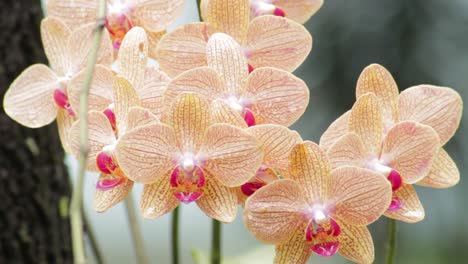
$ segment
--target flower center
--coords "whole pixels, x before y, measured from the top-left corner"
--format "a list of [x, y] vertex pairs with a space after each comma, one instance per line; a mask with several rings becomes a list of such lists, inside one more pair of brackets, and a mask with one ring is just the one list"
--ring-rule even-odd
[[192, 161], [192, 162], [184, 160], [182, 165], [176, 166], [171, 175], [170, 182], [173, 189], [173, 194], [179, 201], [187, 204], [196, 201], [202, 197], [203, 193], [203, 187], [206, 185], [204, 173], [202, 169]]
[[311, 250], [320, 255], [326, 257], [330, 257], [334, 255], [338, 250], [339, 246], [339, 242], [338, 238], [341, 233], [341, 229], [339, 225], [331, 217], [327, 216], [323, 210], [318, 209], [312, 211], [312, 218], [310, 222], [305, 231], [305, 238], [307, 242], [309, 242]]
[[130, 11], [130, 7], [129, 7], [128, 3], [118, 0], [111, 3], [108, 7], [109, 13], [106, 18], [105, 25], [107, 29], [110, 34], [114, 49], [118, 50], [125, 35], [133, 26], [133, 24], [128, 15]]
[[244, 120], [249, 127], [252, 126], [256, 125], [256, 121], [255, 117], [253, 113], [249, 107], [244, 101], [243, 99], [239, 99], [235, 97], [229, 97], [227, 100], [228, 104], [235, 110], [241, 114]]
[[388, 210], [393, 211], [395, 211], [401, 209], [403, 205], [402, 204], [400, 200], [395, 193], [396, 191], [400, 189], [403, 183], [401, 176], [398, 171], [388, 166], [383, 164], [380, 160], [374, 159], [370, 164], [369, 168], [383, 175], [388, 179], [392, 186], [393, 198]]
[[269, 0], [250, 0], [250, 7], [254, 16], [268, 15], [272, 15], [284, 17], [286, 16], [286, 14], [284, 10], [278, 7], [277, 7], [271, 3], [273, 1]]
[[96, 164], [100, 172], [104, 173], [105, 174], [111, 174], [123, 177], [125, 177], [125, 176], [119, 167], [114, 155], [114, 151], [115, 147], [114, 145], [106, 145], [102, 150], [102, 151], [97, 154], [96, 159]]
[[75, 114], [71, 107], [68, 96], [67, 95], [62, 89], [58, 88], [54, 90], [54, 92], [53, 97], [56, 104], [61, 108], [67, 110], [68, 114], [71, 116], [75, 116]]

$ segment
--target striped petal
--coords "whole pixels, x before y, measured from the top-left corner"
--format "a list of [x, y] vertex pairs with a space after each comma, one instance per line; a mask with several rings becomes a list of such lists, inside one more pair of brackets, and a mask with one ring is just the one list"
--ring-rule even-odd
[[58, 109], [57, 118], [56, 118], [59, 137], [61, 142], [62, 146], [67, 153], [71, 153], [70, 138], [69, 136], [70, 130], [75, 120], [75, 118], [69, 114], [67, 110], [63, 109]]
[[140, 27], [134, 27], [126, 34], [123, 40], [119, 50], [118, 57], [118, 62], [119, 74], [123, 77], [127, 79], [135, 88], [143, 85], [145, 74], [145, 70], [147, 62], [148, 56], [148, 40], [147, 35], [144, 29]]
[[460, 178], [460, 173], [454, 161], [442, 147], [432, 162], [432, 165], [427, 176], [426, 176], [420, 181], [415, 184], [419, 185], [434, 188], [446, 188], [451, 187], [455, 185], [459, 182]]
[[275, 0], [274, 5], [284, 11], [287, 18], [291, 19], [301, 24], [303, 24], [309, 20], [311, 16], [312, 16], [320, 9], [323, 4], [323, 0]]
[[332, 146], [339, 138], [348, 132], [348, 123], [349, 115], [350, 111], [349, 111], [342, 115], [333, 122], [322, 135], [320, 138], [320, 147], [321, 147], [325, 150]]
[[403, 184], [394, 194], [394, 198], [397, 198], [401, 204], [402, 208], [393, 211], [387, 210], [385, 216], [390, 218], [409, 223], [414, 223], [422, 221], [424, 219], [425, 215], [424, 209], [415, 190], [413, 186], [407, 184]]
[[68, 26], [73, 27], [77, 25], [82, 25], [88, 23], [94, 22], [96, 20], [96, 16], [98, 5], [97, 1], [81, 0], [68, 1], [60, 0], [47, 0], [46, 3], [46, 12], [48, 16], [58, 18], [64, 21]]
[[332, 217], [342, 221], [351, 225], [367, 225], [377, 220], [387, 209], [390, 204], [392, 195], [392, 189], [388, 180], [379, 174], [369, 170], [355, 167], [343, 167], [332, 170], [331, 177], [332, 184], [331, 193], [335, 200], [334, 209], [332, 213]]
[[170, 78], [163, 72], [153, 67], [147, 67], [145, 71], [144, 81], [142, 86], [134, 87], [141, 101], [142, 106], [148, 109], [157, 116], [161, 116], [161, 115], [165, 109], [165, 105], [163, 103], [163, 96], [167, 88], [168, 83], [170, 82]]
[[369, 156], [367, 152], [364, 144], [360, 137], [354, 133], [348, 133], [343, 136], [339, 139], [328, 149], [327, 154], [332, 168], [336, 168], [346, 166], [365, 167]]
[[160, 31], [164, 30], [175, 21], [177, 17], [182, 10], [185, 0], [173, 0], [169, 1], [165, 0], [135, 0], [135, 10], [131, 13], [137, 20], [141, 22], [144, 27], [150, 31]]
[[114, 112], [118, 129], [119, 135], [126, 133], [127, 127], [128, 115], [130, 108], [141, 105], [140, 100], [135, 90], [129, 81], [117, 75], [114, 79], [114, 84], [113, 86], [115, 107], [114, 108]]
[[152, 112], [147, 109], [140, 107], [131, 107], [129, 111], [127, 117], [127, 131], [143, 126], [159, 123], [159, 119]]
[[[94, 195], [93, 205], [94, 209], [98, 212], [104, 212], [106, 211], [126, 198], [129, 194], [134, 184], [132, 180], [124, 179], [123, 183], [120, 184], [110, 189], [106, 190], [102, 190], [96, 189]], [[119, 176], [114, 176], [106, 174], [101, 174], [98, 181], [101, 181], [109, 178], [116, 177], [121, 177]]]
[[272, 16], [261, 16], [254, 19], [250, 24], [247, 36], [247, 42], [245, 47], [248, 60], [250, 65], [254, 68], [269, 66], [292, 72], [302, 64], [312, 49], [312, 38], [309, 32], [301, 25], [291, 20], [282, 17]]
[[400, 120], [402, 121], [406, 120], [410, 121], [419, 122], [432, 127], [439, 135], [442, 146], [455, 134], [461, 120], [463, 104], [460, 96], [455, 90], [445, 87], [441, 87], [429, 85], [422, 85], [409, 88], [402, 92], [399, 97], [399, 102]]
[[312, 251], [310, 247], [305, 238], [305, 231], [306, 227], [305, 225], [301, 225], [293, 231], [289, 240], [284, 243], [280, 244], [276, 246], [276, 255], [274, 261], [275, 264], [305, 264], [311, 255]]
[[222, 100], [214, 100], [211, 104], [211, 111], [210, 109], [212, 123], [226, 123], [242, 128], [246, 128], [247, 124], [243, 117], [242, 117], [240, 112], [232, 108], [226, 101]]
[[158, 45], [163, 36], [167, 34], [167, 32], [166, 31], [162, 31], [156, 32], [146, 31], [146, 32], [148, 36], [149, 45], [148, 54], [149, 57], [155, 59], [157, 56], [156, 49], [157, 51]]
[[267, 67], [257, 69], [250, 74], [247, 83], [247, 87], [245, 93], [252, 96], [253, 102], [250, 108], [254, 114], [257, 124], [268, 123], [278, 124], [288, 126], [292, 124], [302, 116], [306, 109], [309, 101], [309, 91], [307, 85], [300, 79], [288, 72], [273, 68]]
[[60, 20], [56, 18], [48, 17], [43, 19], [41, 23], [41, 37], [44, 49], [45, 52], [52, 69], [54, 69], [55, 73], [60, 76], [65, 76], [68, 72], [70, 68], [70, 63], [69, 52], [67, 45], [64, 45], [68, 39], [71, 34], [71, 30]]
[[235, 1], [229, 0], [210, 0], [208, 3], [206, 21], [212, 26], [215, 31], [225, 33], [231, 36], [235, 39], [240, 43], [242, 43], [246, 36], [249, 23], [249, 17], [250, 13], [249, 6], [249, 0], [239, 0]]
[[351, 261], [356, 263], [369, 264], [373, 263], [375, 257], [373, 240], [371, 234], [366, 226], [355, 226], [340, 222], [339, 225], [341, 229], [341, 233], [339, 237], [339, 241], [340, 243], [338, 251], [343, 257]]
[[140, 204], [140, 210], [144, 218], [151, 219], [157, 218], [171, 211], [176, 208], [179, 204], [179, 200], [176, 199], [173, 193], [172, 188], [170, 184], [169, 173], [167, 173], [162, 177], [161, 177], [154, 182], [150, 184], [145, 184]]
[[[303, 215], [303, 211], [307, 209], [307, 203], [304, 198], [304, 194], [297, 182], [287, 179], [285, 180], [278, 180], [258, 190], [251, 196], [246, 201], [244, 213], [244, 221], [248, 230], [258, 239], [264, 242], [277, 244], [287, 242], [296, 229], [300, 226]], [[303, 240], [305, 240], [305, 236], [303, 231]]]

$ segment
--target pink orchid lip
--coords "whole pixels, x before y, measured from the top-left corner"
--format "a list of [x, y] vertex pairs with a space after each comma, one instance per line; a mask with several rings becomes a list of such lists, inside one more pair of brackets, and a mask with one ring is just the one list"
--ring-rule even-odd
[[337, 238], [341, 233], [342, 231], [338, 223], [331, 218], [327, 218], [329, 219], [319, 224], [314, 220], [311, 221], [306, 229], [306, 241], [311, 243], [310, 247], [312, 251], [324, 257], [330, 257], [336, 254], [338, 250], [339, 246], [339, 242]]
[[117, 129], [116, 121], [116, 117], [114, 111], [112, 109], [108, 108], [106, 108], [103, 112], [103, 113], [108, 119], [110, 123], [113, 130], [116, 131]]
[[276, 7], [273, 12], [273, 15], [283, 17], [287, 16], [286, 15], [285, 11], [283, 9]]
[[312, 251], [319, 255], [323, 257], [330, 257], [334, 256], [337, 252], [339, 247], [339, 243], [338, 241], [334, 241], [332, 242], [328, 242], [320, 243], [316, 244], [311, 247]]
[[249, 73], [251, 73], [256, 69], [250, 64], [248, 64], [248, 69]]
[[184, 169], [183, 166], [176, 166], [171, 175], [170, 181], [173, 191], [175, 198], [181, 202], [187, 204], [196, 201], [202, 197], [203, 193], [203, 188], [206, 184], [205, 176], [203, 170], [198, 166], [196, 165], [189, 169]]
[[60, 89], [59, 88], [54, 90], [53, 98], [57, 105], [61, 108], [67, 110], [70, 116], [75, 116], [75, 114], [71, 107], [70, 102], [69, 104], [69, 99], [66, 93]]
[[102, 173], [107, 174], [112, 174], [116, 169], [117, 171], [118, 167], [113, 158], [111, 154], [108, 153], [103, 151], [98, 154], [96, 158], [96, 164], [98, 168]]
[[107, 16], [105, 22], [105, 26], [109, 33], [111, 37], [114, 49], [117, 50], [120, 48], [123, 39], [127, 32], [132, 28], [133, 28], [133, 24], [130, 19], [125, 12], [120, 12], [122, 13], [111, 14]]
[[401, 176], [396, 170], [392, 169], [389, 174], [387, 178], [390, 182], [392, 186], [392, 190], [395, 191], [399, 189], [402, 185], [402, 180]]
[[256, 125], [256, 120], [254, 115], [250, 109], [249, 108], [245, 108], [244, 111], [244, 119], [246, 123], [249, 127]]
[[400, 210], [403, 206], [403, 205], [398, 197], [393, 197], [390, 205], [388, 209], [390, 211], [395, 211]]
[[99, 190], [103, 191], [115, 188], [116, 187], [123, 183], [125, 180], [125, 178], [117, 176], [118, 177], [116, 177], [101, 179], [97, 182], [96, 187]]
[[243, 194], [247, 196], [251, 196], [256, 191], [266, 185], [266, 184], [267, 183], [255, 181], [257, 182], [248, 182], [242, 185], [241, 186], [241, 190]]

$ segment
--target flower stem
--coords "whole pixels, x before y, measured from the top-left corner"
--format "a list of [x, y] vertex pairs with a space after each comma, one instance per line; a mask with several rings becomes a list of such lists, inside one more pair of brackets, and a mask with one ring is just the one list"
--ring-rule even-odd
[[392, 219], [388, 219], [388, 236], [387, 253], [386, 264], [393, 264], [394, 262], [396, 243], [396, 236], [397, 231], [396, 220]]
[[201, 22], [203, 21], [201, 13], [201, 0], [198, 0], [196, 1], [197, 5], [198, 13], [199, 17], [199, 21]]
[[82, 207], [82, 210], [84, 225], [90, 244], [92, 250], [95, 257], [96, 261], [97, 264], [104, 264], [104, 258], [99, 247], [95, 233], [93, 227], [89, 221], [88, 217], [86, 213]]
[[80, 107], [79, 111], [80, 127], [80, 145], [79, 166], [77, 178], [73, 188], [70, 209], [70, 217], [72, 233], [72, 239], [74, 259], [74, 264], [81, 264], [86, 263], [83, 234], [82, 203], [82, 199], [83, 185], [86, 168], [87, 158], [89, 150], [88, 141], [88, 128], [87, 123], [88, 101], [89, 91], [93, 76], [94, 69], [97, 59], [97, 54], [100, 46], [104, 25], [106, 10], [106, 0], [99, 0], [99, 9], [97, 19], [97, 24], [93, 35], [92, 46], [88, 59], [88, 63], [83, 86], [80, 96]]
[[172, 221], [172, 231], [171, 229], [172, 235], [172, 264], [179, 264], [179, 211], [179, 207], [177, 207], [173, 210]]
[[135, 252], [137, 259], [137, 263], [141, 264], [145, 264], [149, 263], [147, 257], [145, 249], [144, 240], [142, 235], [141, 230], [137, 217], [134, 201], [131, 192], [125, 200], [125, 205], [127, 213], [128, 223], [130, 228], [130, 232], [133, 240], [133, 244]]
[[212, 241], [211, 260], [211, 264], [220, 264], [221, 262], [221, 223], [213, 218], [212, 223]]

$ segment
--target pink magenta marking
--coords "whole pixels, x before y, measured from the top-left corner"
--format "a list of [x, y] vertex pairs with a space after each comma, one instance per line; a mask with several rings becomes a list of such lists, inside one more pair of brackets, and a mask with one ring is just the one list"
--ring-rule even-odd
[[400, 175], [396, 170], [392, 169], [387, 178], [390, 182], [392, 186], [392, 190], [395, 191], [399, 189], [401, 187], [402, 183], [402, 179]]
[[244, 195], [249, 196], [250, 196], [256, 191], [262, 187], [265, 186], [265, 183], [261, 182], [248, 182], [242, 185], [241, 186], [241, 190]]
[[311, 247], [312, 250], [319, 255], [325, 257], [330, 257], [336, 254], [338, 250], [339, 246], [339, 242], [338, 241], [334, 241], [332, 242], [326, 242], [315, 244]]
[[105, 152], [101, 152], [97, 155], [96, 160], [96, 164], [99, 170], [103, 173], [108, 174], [112, 174], [112, 172], [116, 170], [118, 166], [115, 164], [113, 159], [112, 156]]
[[175, 197], [181, 202], [187, 204], [198, 200], [203, 194], [203, 188], [206, 184], [206, 180], [203, 171], [199, 166], [195, 166], [191, 171], [186, 171], [178, 165], [173, 171], [170, 179], [170, 183], [174, 190], [173, 191]]
[[248, 68], [249, 74], [253, 72], [254, 71], [254, 67], [250, 64], [248, 64]]
[[399, 198], [397, 197], [393, 197], [390, 205], [388, 209], [390, 211], [396, 211], [402, 208], [403, 206]]
[[103, 113], [108, 119], [111, 125], [113, 130], [116, 131], [116, 118], [115, 113], [110, 109], [108, 108], [104, 110]]
[[59, 107], [63, 109], [67, 110], [70, 115], [73, 116], [75, 115], [73, 111], [69, 102], [69, 99], [65, 92], [64, 92], [60, 89], [56, 89], [55, 88], [53, 98], [54, 96], [54, 100]]
[[285, 11], [280, 8], [276, 7], [273, 12], [273, 15], [277, 16], [284, 17], [286, 16]]
[[196, 201], [201, 198], [201, 197], [203, 193], [201, 192], [193, 192], [189, 193], [185, 192], [176, 192], [178, 193], [174, 193], [174, 196], [181, 202], [185, 204], [188, 204], [192, 202]]
[[244, 119], [247, 124], [249, 127], [252, 126], [256, 125], [256, 121], [254, 115], [251, 111], [250, 109], [246, 108], [245, 107]]
[[112, 189], [123, 183], [125, 180], [125, 178], [121, 177], [117, 177], [115, 178], [109, 178], [101, 179], [97, 182], [96, 187], [99, 190], [103, 191], [107, 190]]

